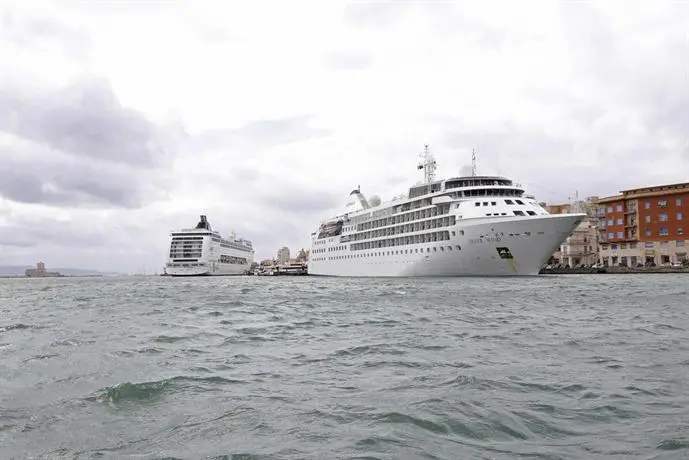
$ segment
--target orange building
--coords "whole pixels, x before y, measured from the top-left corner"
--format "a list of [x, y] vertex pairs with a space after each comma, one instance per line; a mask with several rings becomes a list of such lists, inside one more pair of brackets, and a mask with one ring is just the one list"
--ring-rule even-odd
[[622, 191], [620, 195], [598, 199], [599, 237], [601, 262], [605, 265], [625, 265], [629, 266], [646, 265], [661, 265], [683, 263], [686, 258], [684, 234], [685, 223], [684, 214], [689, 212], [689, 183], [640, 188]]

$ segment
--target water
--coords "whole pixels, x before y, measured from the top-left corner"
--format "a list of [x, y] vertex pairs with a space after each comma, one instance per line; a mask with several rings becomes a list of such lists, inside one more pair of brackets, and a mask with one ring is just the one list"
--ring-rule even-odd
[[101, 458], [362, 459], [663, 458], [689, 458], [689, 302], [689, 276], [669, 275], [602, 275], [499, 279], [392, 280], [264, 277], [174, 279], [162, 277], [69, 279], [0, 280], [0, 458]]

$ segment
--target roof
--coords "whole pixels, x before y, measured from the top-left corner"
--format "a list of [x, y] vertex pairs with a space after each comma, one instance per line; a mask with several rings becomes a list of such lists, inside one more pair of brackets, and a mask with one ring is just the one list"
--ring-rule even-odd
[[646, 191], [650, 192], [662, 190], [679, 189], [689, 189], [689, 182], [685, 183], [681, 183], [669, 184], [650, 186], [641, 187], [633, 189], [623, 190], [619, 193], [628, 194], [633, 192], [638, 193], [646, 192]]
[[625, 198], [651, 197], [669, 195], [684, 193], [689, 193], [689, 183], [678, 183], [674, 184], [660, 185], [654, 186], [650, 186], [621, 191]]
[[613, 196], [604, 197], [596, 199], [595, 202], [597, 204], [608, 203], [622, 200], [626, 197], [623, 195], [615, 195]]

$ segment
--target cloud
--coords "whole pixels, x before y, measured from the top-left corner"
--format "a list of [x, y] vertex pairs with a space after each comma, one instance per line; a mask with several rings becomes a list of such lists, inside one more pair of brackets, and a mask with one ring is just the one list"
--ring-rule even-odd
[[271, 146], [285, 144], [317, 137], [326, 137], [330, 132], [325, 129], [311, 127], [309, 123], [314, 117], [307, 115], [271, 119], [252, 120], [237, 128], [231, 129], [219, 129], [211, 130], [197, 134], [193, 137], [192, 141], [198, 148], [232, 147], [239, 149], [252, 149], [254, 154], [256, 149], [262, 149]]
[[[45, 12], [46, 7], [50, 10], [50, 4], [36, 0], [30, 8], [19, 8], [11, 4], [6, 4], [0, 12], [0, 39], [11, 42], [23, 49], [37, 49], [47, 51], [56, 50], [67, 57], [72, 59], [83, 60], [88, 58], [91, 50], [91, 41], [88, 31], [69, 21], [67, 16], [61, 15], [46, 17]], [[39, 13], [42, 9], [44, 13]]]
[[56, 150], [106, 161], [152, 167], [166, 158], [161, 130], [142, 115], [131, 109], [122, 107], [117, 100], [108, 81], [103, 78], [83, 78], [65, 87], [44, 89], [38, 93], [34, 88], [30, 92], [16, 85], [4, 85], [0, 90], [0, 130], [22, 138], [46, 145]]
[[502, 173], [522, 183], [542, 201], [565, 201], [578, 190], [580, 196], [613, 194], [625, 188], [685, 180], [689, 164], [689, 86], [687, 65], [689, 10], [686, 4], [512, 2], [441, 2], [425, 1], [272, 3], [233, 2], [211, 6], [197, 3], [43, 2], [39, 6], [23, 1], [2, 9], [0, 87], [0, 246], [4, 259], [22, 265], [43, 258], [50, 267], [71, 265], [130, 271], [164, 264], [169, 230], [194, 224], [202, 213], [224, 234], [231, 229], [254, 241], [258, 258], [271, 257], [285, 244], [294, 251], [309, 244], [310, 233], [324, 217], [340, 211], [350, 190], [360, 184], [367, 195], [377, 194], [386, 199], [404, 192], [422, 177], [416, 166], [424, 144], [429, 143], [438, 161], [437, 177], [458, 176], [471, 162], [471, 148], [477, 148], [479, 173]]
[[161, 181], [166, 162], [173, 162], [183, 136], [179, 131], [158, 126], [142, 115], [119, 104], [107, 80], [103, 78], [82, 78], [64, 87], [50, 88], [24, 88], [17, 82], [0, 87], [0, 152], [4, 160], [0, 166], [0, 193], [9, 199], [26, 203], [42, 203], [63, 206], [99, 203], [112, 206], [135, 207], [161, 196], [159, 187], [164, 185]]

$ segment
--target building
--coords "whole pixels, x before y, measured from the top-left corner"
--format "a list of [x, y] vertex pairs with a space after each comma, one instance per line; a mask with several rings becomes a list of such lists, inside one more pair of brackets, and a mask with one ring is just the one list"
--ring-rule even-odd
[[649, 187], [621, 191], [619, 195], [598, 199], [600, 258], [602, 263], [609, 266], [648, 266], [687, 263], [684, 234], [685, 224], [684, 215], [689, 209], [689, 183], [684, 183]]
[[583, 201], [578, 200], [571, 204], [549, 205], [544, 207], [550, 214], [584, 213], [588, 215], [572, 232], [550, 259], [549, 263], [566, 265], [570, 267], [585, 266], [590, 266], [598, 263], [599, 258], [597, 221], [596, 214], [596, 203], [599, 197], [588, 197]]
[[307, 262], [309, 257], [309, 251], [302, 248], [299, 252], [297, 256], [296, 260], [300, 262]]
[[58, 277], [63, 276], [58, 272], [50, 272], [46, 271], [44, 262], [39, 262], [36, 264], [36, 268], [27, 269], [25, 272], [25, 276], [30, 277]]
[[278, 264], [282, 265], [287, 263], [290, 259], [290, 251], [288, 247], [284, 247], [277, 251], [277, 260]]

